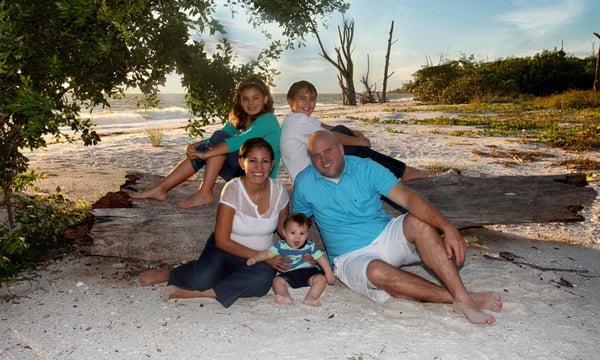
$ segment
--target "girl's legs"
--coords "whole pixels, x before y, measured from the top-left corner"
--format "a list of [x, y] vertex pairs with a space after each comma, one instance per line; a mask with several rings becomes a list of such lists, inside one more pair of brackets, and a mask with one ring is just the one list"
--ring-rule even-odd
[[275, 302], [280, 305], [291, 304], [294, 302], [290, 295], [288, 288], [288, 284], [285, 278], [279, 276], [274, 278], [272, 287], [275, 295]]
[[169, 190], [183, 182], [193, 175], [196, 171], [193, 167], [191, 161], [186, 158], [179, 163], [176, 168], [171, 171], [168, 176], [155, 186], [149, 189], [139, 193], [133, 193], [129, 196], [134, 199], [153, 199], [162, 201], [166, 199], [167, 193]]
[[215, 156], [206, 160], [205, 170], [203, 180], [198, 191], [189, 197], [179, 202], [177, 206], [181, 208], [190, 208], [208, 205], [214, 201], [213, 190], [216, 181], [226, 159], [226, 156]]
[[[240, 167], [237, 163], [237, 154], [229, 154], [225, 156], [219, 156], [210, 158], [205, 161], [197, 159], [191, 160], [186, 158], [163, 180], [158, 184], [150, 189], [136, 194], [131, 194], [132, 199], [148, 199], [165, 200], [169, 190], [182, 183], [203, 167], [205, 167], [205, 173], [199, 191], [178, 203], [178, 207], [183, 208], [189, 208], [207, 205], [214, 201], [213, 190], [217, 178], [220, 174], [224, 179], [229, 180], [234, 177], [228, 174], [237, 173], [236, 169], [228, 169], [225, 172], [224, 165], [230, 167]], [[205, 151], [221, 143], [232, 135], [220, 130], [214, 132], [207, 143], [202, 143], [197, 147], [198, 151]], [[231, 157], [235, 157], [235, 159], [228, 159]]]

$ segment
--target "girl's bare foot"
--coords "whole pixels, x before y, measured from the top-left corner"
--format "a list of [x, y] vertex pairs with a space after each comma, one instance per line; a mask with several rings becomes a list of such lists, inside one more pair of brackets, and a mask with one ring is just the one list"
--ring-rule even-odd
[[167, 193], [158, 187], [153, 187], [151, 189], [137, 193], [131, 193], [130, 196], [133, 199], [153, 199], [157, 200], [162, 201], [166, 200], [167, 194]]
[[319, 298], [314, 298], [308, 294], [307, 294], [303, 302], [305, 304], [310, 306], [314, 306], [316, 307], [321, 305], [321, 302]]
[[288, 295], [275, 295], [275, 302], [280, 305], [289, 305], [293, 304], [293, 299]]
[[212, 194], [206, 194], [198, 192], [183, 200], [176, 205], [180, 208], [191, 208], [209, 205], [214, 202], [214, 198]]
[[139, 286], [148, 286], [161, 283], [168, 281], [171, 271], [171, 267], [160, 267], [162, 268], [148, 270], [141, 273], [138, 279]]
[[477, 308], [477, 307], [474, 303], [470, 304], [466, 304], [455, 301], [453, 304], [453, 308], [456, 313], [462, 314], [471, 322], [475, 324], [490, 325], [495, 323], [495, 319], [493, 316], [486, 313]]
[[500, 294], [496, 292], [481, 292], [479, 293], [470, 293], [471, 297], [477, 306], [482, 310], [490, 310], [496, 312], [501, 312], [503, 305]]

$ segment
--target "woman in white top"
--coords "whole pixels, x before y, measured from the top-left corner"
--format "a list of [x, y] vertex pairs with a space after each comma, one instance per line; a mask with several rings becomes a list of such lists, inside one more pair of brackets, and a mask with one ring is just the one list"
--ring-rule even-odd
[[174, 268], [166, 268], [146, 271], [140, 275], [140, 284], [144, 286], [168, 281], [167, 298], [180, 298], [203, 297], [216, 298], [224, 307], [228, 307], [240, 297], [254, 297], [266, 295], [271, 286], [275, 269], [284, 270], [287, 266], [282, 257], [277, 257], [265, 264], [248, 267], [245, 260], [272, 246], [274, 230], [282, 233], [283, 222], [288, 214], [288, 196], [286, 188], [276, 180], [270, 179], [269, 174], [274, 164], [274, 153], [272, 147], [262, 137], [247, 140], [240, 150], [239, 161], [245, 175], [231, 180], [224, 186], [217, 212], [215, 231], [208, 240], [204, 250], [198, 259]]

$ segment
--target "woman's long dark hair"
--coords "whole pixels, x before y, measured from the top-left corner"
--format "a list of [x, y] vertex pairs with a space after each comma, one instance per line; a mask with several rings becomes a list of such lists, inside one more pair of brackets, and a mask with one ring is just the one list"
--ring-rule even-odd
[[250, 152], [256, 149], [265, 149], [269, 152], [272, 162], [275, 158], [273, 149], [271, 145], [267, 141], [262, 138], [251, 138], [246, 141], [241, 147], [239, 151], [239, 158], [246, 159]]
[[[241, 82], [238, 86], [234, 95], [232, 108], [229, 114], [229, 120], [236, 129], [244, 129], [259, 116], [267, 112], [274, 112], [274, 101], [269, 89], [261, 79], [253, 77]], [[244, 90], [250, 89], [251, 88], [257, 89], [263, 96], [267, 97], [267, 102], [260, 113], [249, 118], [248, 115], [241, 106], [241, 95]]]

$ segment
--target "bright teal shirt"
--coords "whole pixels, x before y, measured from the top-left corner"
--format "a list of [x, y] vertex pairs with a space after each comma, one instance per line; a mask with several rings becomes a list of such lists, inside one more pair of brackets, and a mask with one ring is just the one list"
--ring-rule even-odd
[[397, 184], [398, 180], [389, 170], [369, 159], [350, 156], [345, 156], [345, 166], [337, 184], [323, 176], [311, 165], [298, 174], [294, 184], [293, 197], [293, 211], [303, 213], [307, 216], [313, 216], [318, 226], [330, 260], [336, 257], [368, 245], [379, 235], [392, 218], [384, 212], [380, 197], [388, 195], [393, 186]]
[[254, 138], [262, 138], [268, 142], [272, 147], [275, 155], [273, 168], [270, 173], [270, 177], [273, 178], [277, 177], [280, 160], [280, 140], [281, 128], [278, 121], [273, 113], [268, 112], [261, 115], [246, 129], [241, 131], [233, 127], [233, 125], [228, 121], [222, 129], [222, 130], [234, 136], [224, 140], [231, 152], [239, 151], [240, 147], [249, 139]]

